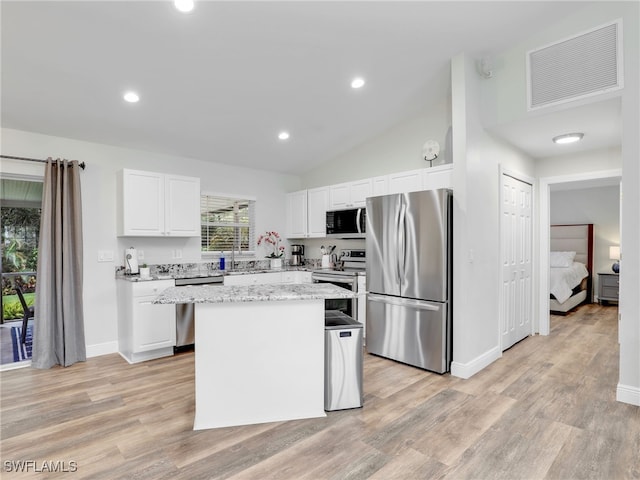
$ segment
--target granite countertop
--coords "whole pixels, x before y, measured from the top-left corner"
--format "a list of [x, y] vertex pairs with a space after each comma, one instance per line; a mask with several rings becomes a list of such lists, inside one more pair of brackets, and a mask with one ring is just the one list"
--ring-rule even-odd
[[209, 285], [193, 286], [171, 287], [165, 290], [152, 303], [161, 304], [198, 303], [234, 303], [264, 301], [306, 300], [336, 298], [354, 298], [355, 294], [351, 291], [328, 283], [319, 283], [315, 284], [275, 284], [240, 286], [213, 286]]
[[263, 269], [223, 270], [217, 270], [210, 273], [157, 273], [153, 274], [148, 277], [142, 277], [138, 274], [132, 275], [117, 274], [116, 279], [132, 282], [142, 282], [173, 279], [196, 278], [201, 278], [218, 277], [255, 274], [301, 271], [313, 271], [312, 269], [304, 267], [289, 267], [280, 269]]

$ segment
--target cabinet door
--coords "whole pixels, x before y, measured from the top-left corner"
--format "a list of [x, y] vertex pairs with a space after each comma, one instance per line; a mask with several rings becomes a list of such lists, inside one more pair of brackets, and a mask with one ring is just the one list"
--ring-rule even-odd
[[326, 214], [329, 198], [329, 189], [326, 187], [322, 187], [307, 190], [307, 215], [308, 237], [326, 237]]
[[348, 208], [350, 205], [350, 185], [347, 183], [333, 185], [329, 187], [329, 209], [339, 209]]
[[286, 195], [286, 238], [303, 238], [307, 236], [307, 190], [293, 192]]
[[164, 234], [165, 228], [164, 218], [165, 192], [164, 175], [156, 173], [124, 169], [121, 173], [122, 193], [120, 211], [122, 226], [120, 234], [127, 236], [160, 236]]
[[168, 175], [165, 178], [165, 213], [165, 231], [167, 235], [187, 237], [196, 237], [201, 235], [200, 219], [200, 182], [199, 178]]
[[270, 272], [266, 273], [244, 274], [230, 275], [224, 276], [224, 286], [235, 286], [258, 285], [267, 284], [282, 283], [282, 272]]
[[385, 195], [388, 193], [388, 176], [384, 176], [374, 177], [372, 180], [372, 196], [376, 196]]
[[350, 202], [351, 206], [356, 207], [362, 207], [366, 206], [366, 198], [372, 195], [372, 179], [365, 179], [358, 181], [352, 182], [350, 185]]
[[422, 190], [422, 169], [402, 172], [389, 175], [389, 194], [398, 193], [405, 193]]
[[452, 188], [452, 183], [453, 165], [446, 165], [429, 168], [423, 170], [423, 190], [431, 190], [443, 188]]
[[157, 295], [151, 295], [134, 298], [133, 333], [133, 352], [135, 353], [175, 346], [176, 342], [176, 313], [175, 305], [171, 304], [152, 304]]

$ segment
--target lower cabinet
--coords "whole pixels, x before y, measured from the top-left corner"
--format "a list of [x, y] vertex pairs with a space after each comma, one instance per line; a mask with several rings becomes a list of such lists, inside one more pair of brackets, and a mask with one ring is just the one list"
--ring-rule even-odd
[[164, 290], [174, 286], [174, 280], [163, 280], [143, 282], [129, 282], [121, 279], [118, 283], [118, 332], [119, 352], [129, 363], [133, 363], [173, 355], [173, 348], [176, 343], [176, 309], [174, 304], [167, 305], [153, 304], [153, 300]]
[[224, 278], [224, 286], [230, 286], [253, 285], [259, 285], [283, 283], [311, 283], [311, 272], [301, 271], [284, 271], [282, 272], [271, 272], [247, 274], [227, 275]]

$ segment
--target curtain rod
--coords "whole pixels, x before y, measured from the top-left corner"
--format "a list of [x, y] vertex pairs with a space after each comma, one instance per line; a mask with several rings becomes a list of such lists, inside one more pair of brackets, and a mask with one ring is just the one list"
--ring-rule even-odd
[[[29, 161], [43, 163], [47, 163], [48, 160], [37, 159], [24, 157], [12, 156], [4, 155], [0, 155], [1, 159], [2, 158], [17, 160]], [[78, 163], [82, 170], [86, 169], [85, 168], [85, 162]]]

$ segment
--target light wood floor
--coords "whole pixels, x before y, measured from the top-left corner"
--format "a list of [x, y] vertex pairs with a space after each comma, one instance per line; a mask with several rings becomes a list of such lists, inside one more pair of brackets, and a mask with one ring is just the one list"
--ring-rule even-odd
[[193, 432], [194, 368], [192, 353], [130, 366], [117, 355], [101, 356], [67, 368], [14, 370], [1, 373], [2, 428], [1, 435], [2, 478], [47, 478], [45, 474], [8, 473], [5, 461], [34, 460], [39, 468], [44, 461], [77, 462], [77, 472], [50, 476], [54, 478], [129, 479], [336, 479], [495, 479], [619, 479], [640, 478], [640, 408], [614, 401], [618, 375], [617, 308], [590, 305], [566, 317], [552, 317], [552, 335], [529, 337], [506, 352], [502, 358], [469, 380], [437, 375], [369, 355], [365, 359], [365, 408], [331, 413], [325, 418]]

